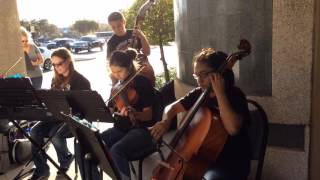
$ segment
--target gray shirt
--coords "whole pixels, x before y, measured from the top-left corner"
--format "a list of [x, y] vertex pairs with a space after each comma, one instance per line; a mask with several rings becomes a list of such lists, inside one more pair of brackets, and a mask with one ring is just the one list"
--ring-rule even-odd
[[38, 66], [33, 66], [31, 63], [31, 61], [35, 61], [37, 58], [38, 54], [40, 54], [41, 56], [39, 49], [33, 44], [29, 44], [29, 51], [28, 53], [24, 52], [25, 57], [25, 61], [27, 73], [28, 76], [32, 78], [33, 77], [38, 77], [42, 76], [42, 70], [40, 69], [40, 65]]

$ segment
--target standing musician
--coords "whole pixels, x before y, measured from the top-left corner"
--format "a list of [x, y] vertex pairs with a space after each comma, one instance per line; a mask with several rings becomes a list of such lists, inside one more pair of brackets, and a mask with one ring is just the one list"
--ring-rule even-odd
[[[65, 48], [59, 48], [52, 53], [51, 57], [51, 61], [54, 68], [54, 76], [51, 85], [51, 89], [56, 90], [68, 91], [69, 90], [90, 90], [90, 82], [82, 75], [75, 70], [70, 51]], [[52, 143], [56, 151], [61, 170], [66, 172], [69, 168], [74, 156], [69, 152], [65, 138], [72, 137], [72, 133], [67, 126], [64, 126], [58, 133], [54, 135], [52, 139]], [[41, 147], [44, 143], [44, 138], [52, 136], [57, 130], [60, 126], [62, 122], [52, 121], [41, 121], [31, 128], [31, 136]], [[33, 160], [36, 168], [30, 180], [43, 180], [48, 178], [50, 174], [48, 165], [47, 160], [43, 154], [39, 152], [38, 148], [32, 145]], [[62, 173], [58, 172], [57, 177], [62, 177]]]
[[[145, 75], [151, 82], [154, 87], [155, 82], [155, 78], [152, 66], [149, 63], [147, 58], [150, 54], [150, 46], [148, 41], [146, 37], [142, 31], [136, 27], [134, 30], [126, 30], [126, 21], [122, 13], [118, 12], [112, 12], [108, 17], [108, 22], [112, 29], [114, 34], [109, 40], [107, 44], [107, 59], [109, 59], [112, 53], [116, 50], [125, 50], [129, 48], [134, 48], [138, 51], [139, 55], [138, 61], [136, 63], [139, 65], [143, 65], [147, 67], [139, 74]], [[111, 78], [115, 84], [116, 80], [111, 74]], [[136, 39], [137, 43], [133, 43], [134, 39]]]
[[[116, 86], [125, 84], [130, 78], [136, 75], [129, 84], [119, 95], [120, 97], [124, 94], [127, 98], [117, 97], [113, 100], [109, 102], [108, 106], [113, 108], [116, 115], [114, 127], [107, 130], [101, 134], [102, 138], [109, 149], [113, 160], [114, 160], [116, 168], [118, 169], [121, 175], [122, 179], [130, 179], [129, 159], [130, 159], [145, 149], [153, 145], [153, 139], [147, 127], [153, 126], [152, 116], [153, 112], [152, 107], [154, 99], [154, 90], [149, 80], [140, 74], [136, 74], [137, 72], [133, 64], [133, 60], [137, 57], [137, 52], [131, 48], [125, 51], [117, 51], [113, 52], [110, 58], [109, 67], [113, 76], [118, 80], [118, 84]], [[93, 167], [91, 173], [93, 180], [100, 179], [100, 176], [95, 165], [91, 165], [86, 162], [85, 166]], [[111, 96], [119, 91], [117, 87], [112, 87]], [[128, 99], [128, 104], [121, 106], [123, 99]], [[80, 169], [81, 174], [83, 178], [84, 169]], [[80, 168], [82, 166], [80, 161]]]
[[[221, 119], [222, 125], [228, 136], [223, 148], [215, 162], [211, 162], [208, 168], [204, 171], [205, 172], [204, 178], [208, 180], [246, 180], [249, 173], [250, 162], [249, 155], [249, 141], [246, 133], [246, 129], [250, 120], [249, 112], [245, 96], [239, 88], [234, 86], [234, 75], [232, 69], [226, 69], [223, 74], [215, 73], [221, 64], [226, 60], [227, 56], [225, 53], [209, 48], [208, 49], [204, 49], [194, 57], [194, 78], [196, 79], [199, 86], [180, 99], [168, 106], [165, 111], [163, 118], [163, 120], [157, 123], [151, 128], [150, 128], [152, 136], [156, 139], [161, 138], [165, 132], [167, 132], [174, 116], [181, 112], [185, 112], [189, 110], [204, 90], [205, 89], [211, 86], [212, 90], [204, 101], [203, 106], [209, 108], [209, 109], [213, 115]], [[201, 148], [205, 145], [210, 145], [210, 142], [205, 141], [200, 148], [199, 154], [195, 155], [200, 157], [202, 154]], [[191, 168], [195, 171], [192, 163], [194, 158], [193, 157], [187, 165], [187, 170]], [[210, 151], [205, 153], [210, 155]], [[215, 117], [210, 121], [214, 121]], [[188, 179], [188, 177], [184, 177], [184, 179]]]

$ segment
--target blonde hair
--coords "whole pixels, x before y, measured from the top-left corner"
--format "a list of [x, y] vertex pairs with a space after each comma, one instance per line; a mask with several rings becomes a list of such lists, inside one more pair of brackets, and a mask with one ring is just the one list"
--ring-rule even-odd
[[31, 35], [25, 27], [21, 26], [20, 29], [20, 35], [26, 37], [29, 41], [29, 39], [33, 39], [31, 37]]

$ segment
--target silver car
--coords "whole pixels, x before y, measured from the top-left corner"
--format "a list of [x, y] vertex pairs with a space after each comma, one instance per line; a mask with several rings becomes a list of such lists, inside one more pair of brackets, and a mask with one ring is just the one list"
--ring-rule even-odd
[[52, 66], [51, 59], [51, 51], [49, 50], [45, 47], [39, 47], [39, 49], [43, 57], [44, 61], [43, 66], [42, 65], [43, 70], [51, 70]]

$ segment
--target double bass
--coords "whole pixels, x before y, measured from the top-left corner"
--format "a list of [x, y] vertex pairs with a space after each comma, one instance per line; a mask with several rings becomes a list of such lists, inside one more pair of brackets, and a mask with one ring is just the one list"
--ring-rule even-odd
[[[153, 68], [149, 62], [147, 56], [143, 54], [139, 53], [137, 59], [136, 64], [135, 64], [138, 69], [143, 66], [146, 67], [139, 73], [149, 79], [151, 81], [153, 88], [155, 85], [155, 74]], [[140, 24], [142, 23], [145, 18], [146, 14], [155, 4], [155, 0], [148, 0], [140, 7], [136, 17], [134, 25], [134, 29], [139, 29]], [[136, 39], [138, 38], [133, 35], [130, 41], [129, 47], [134, 48], [138, 47], [137, 46], [138, 40]]]
[[[182, 126], [177, 131], [171, 142], [170, 142], [168, 146], [172, 150], [165, 162], [162, 162], [154, 169], [152, 177], [153, 180], [172, 180], [193, 179], [197, 180], [202, 179], [205, 172], [207, 170], [211, 163], [215, 162], [222, 150], [228, 138], [228, 134], [223, 125], [219, 116], [214, 114], [207, 108], [202, 106], [203, 102], [207, 98], [211, 91], [212, 91], [210, 86], [209, 88], [205, 89], [196, 102], [181, 121]], [[239, 51], [231, 54], [222, 65], [218, 68], [217, 73], [223, 73], [226, 68], [231, 69], [237, 60], [240, 60], [251, 53], [251, 45], [247, 40], [241, 39], [238, 47]]]

